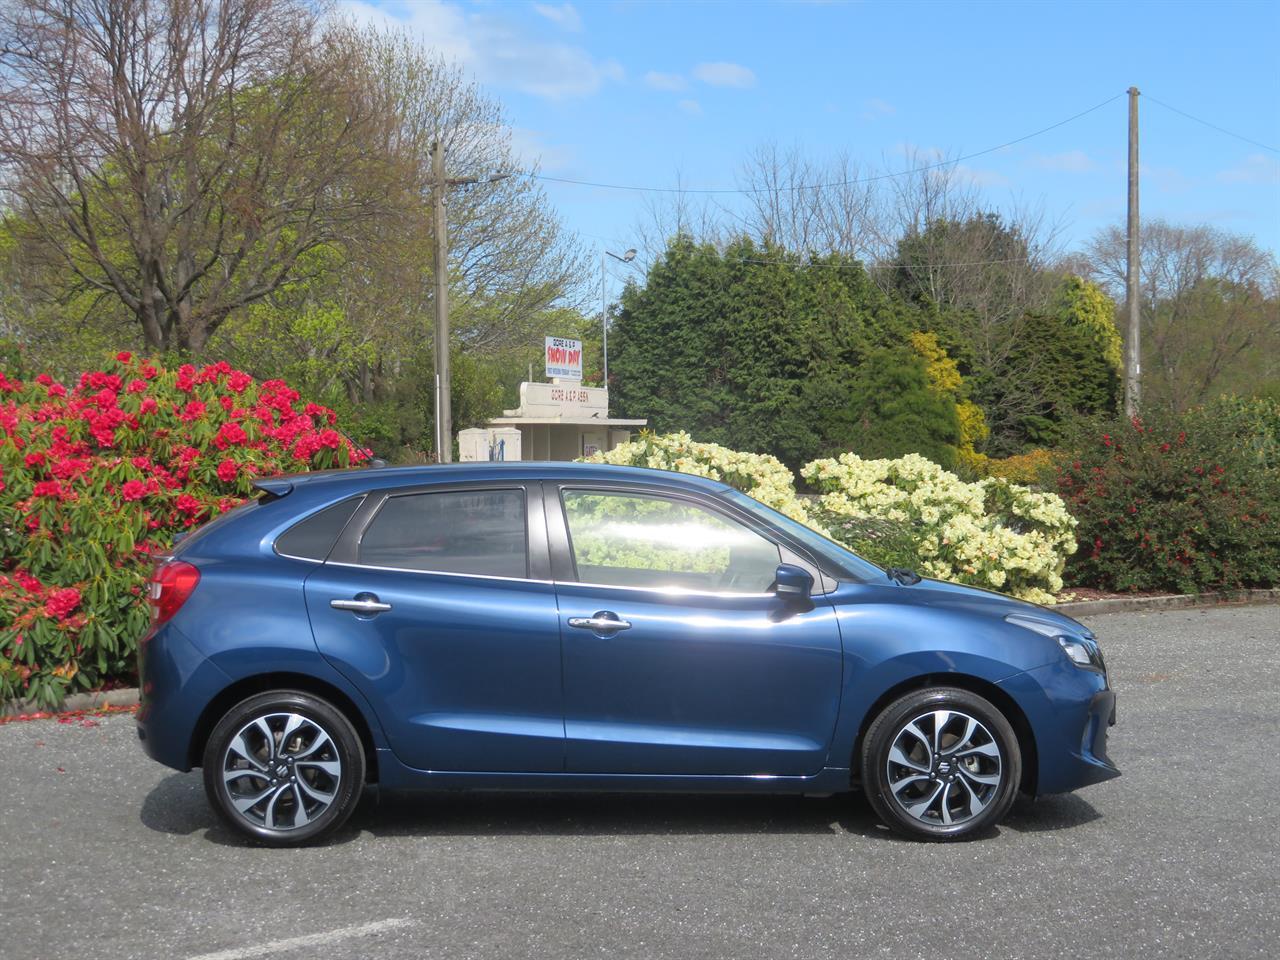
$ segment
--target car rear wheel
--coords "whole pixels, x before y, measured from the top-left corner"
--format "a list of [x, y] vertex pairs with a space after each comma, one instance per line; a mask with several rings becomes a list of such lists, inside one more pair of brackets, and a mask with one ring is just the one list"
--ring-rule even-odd
[[273, 691], [249, 697], [228, 711], [213, 729], [203, 755], [204, 784], [211, 804], [228, 824], [241, 833], [268, 845], [285, 846], [302, 844], [334, 831], [347, 820], [361, 797], [365, 773], [365, 758], [360, 739], [349, 720], [328, 702], [301, 691]]
[[1015, 732], [1002, 712], [981, 696], [959, 688], [935, 687], [911, 692], [890, 704], [875, 718], [863, 741], [861, 761], [862, 786], [875, 812], [896, 832], [917, 839], [940, 841], [969, 839], [991, 828], [1005, 816], [1016, 796], [1021, 777], [1021, 754]]

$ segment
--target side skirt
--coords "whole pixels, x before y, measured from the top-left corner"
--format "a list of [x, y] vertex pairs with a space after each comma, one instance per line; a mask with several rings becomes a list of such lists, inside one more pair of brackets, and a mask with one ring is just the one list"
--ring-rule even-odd
[[826, 768], [810, 777], [761, 775], [749, 776], [704, 776], [670, 775], [474, 772], [419, 770], [403, 765], [390, 750], [380, 749], [378, 753], [379, 786], [392, 790], [431, 790], [522, 791], [559, 791], [598, 792], [788, 794], [845, 792], [853, 789], [849, 768]]

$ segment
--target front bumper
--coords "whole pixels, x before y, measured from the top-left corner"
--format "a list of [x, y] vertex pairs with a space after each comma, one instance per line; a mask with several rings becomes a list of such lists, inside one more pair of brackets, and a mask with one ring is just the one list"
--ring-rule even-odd
[[1047, 794], [1067, 792], [1120, 776], [1120, 771], [1108, 755], [1108, 730], [1116, 723], [1116, 697], [1103, 672], [1079, 668], [1063, 657], [1062, 661], [1016, 675], [1000, 684], [1021, 706], [1031, 726], [1038, 756], [1036, 794]]

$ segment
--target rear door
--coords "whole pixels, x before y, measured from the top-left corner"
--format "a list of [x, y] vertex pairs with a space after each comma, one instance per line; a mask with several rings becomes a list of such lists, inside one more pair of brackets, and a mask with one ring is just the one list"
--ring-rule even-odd
[[369, 495], [327, 559], [306, 581], [307, 606], [321, 653], [362, 690], [375, 709], [398, 758], [411, 767], [443, 771], [563, 771], [563, 734], [559, 637], [555, 595], [550, 580], [540, 485], [505, 484], [441, 485]]
[[831, 607], [819, 596], [802, 603], [777, 597], [771, 588], [779, 561], [804, 563], [802, 558], [725, 505], [665, 491], [614, 485], [548, 485], [547, 509], [563, 645], [567, 771], [664, 775], [809, 775], [823, 768], [839, 707], [842, 661], [840, 634]]

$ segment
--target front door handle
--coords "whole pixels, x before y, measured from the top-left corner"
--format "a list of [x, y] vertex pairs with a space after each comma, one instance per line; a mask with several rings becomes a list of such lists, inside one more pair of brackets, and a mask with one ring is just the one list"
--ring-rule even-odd
[[348, 599], [334, 599], [330, 601], [331, 608], [368, 615], [391, 610], [392, 604], [380, 602], [376, 597], [363, 596], [358, 598]]
[[632, 626], [630, 622], [619, 618], [610, 611], [601, 611], [590, 617], [570, 617], [567, 621], [570, 627], [591, 630], [598, 633], [610, 633], [628, 629]]

